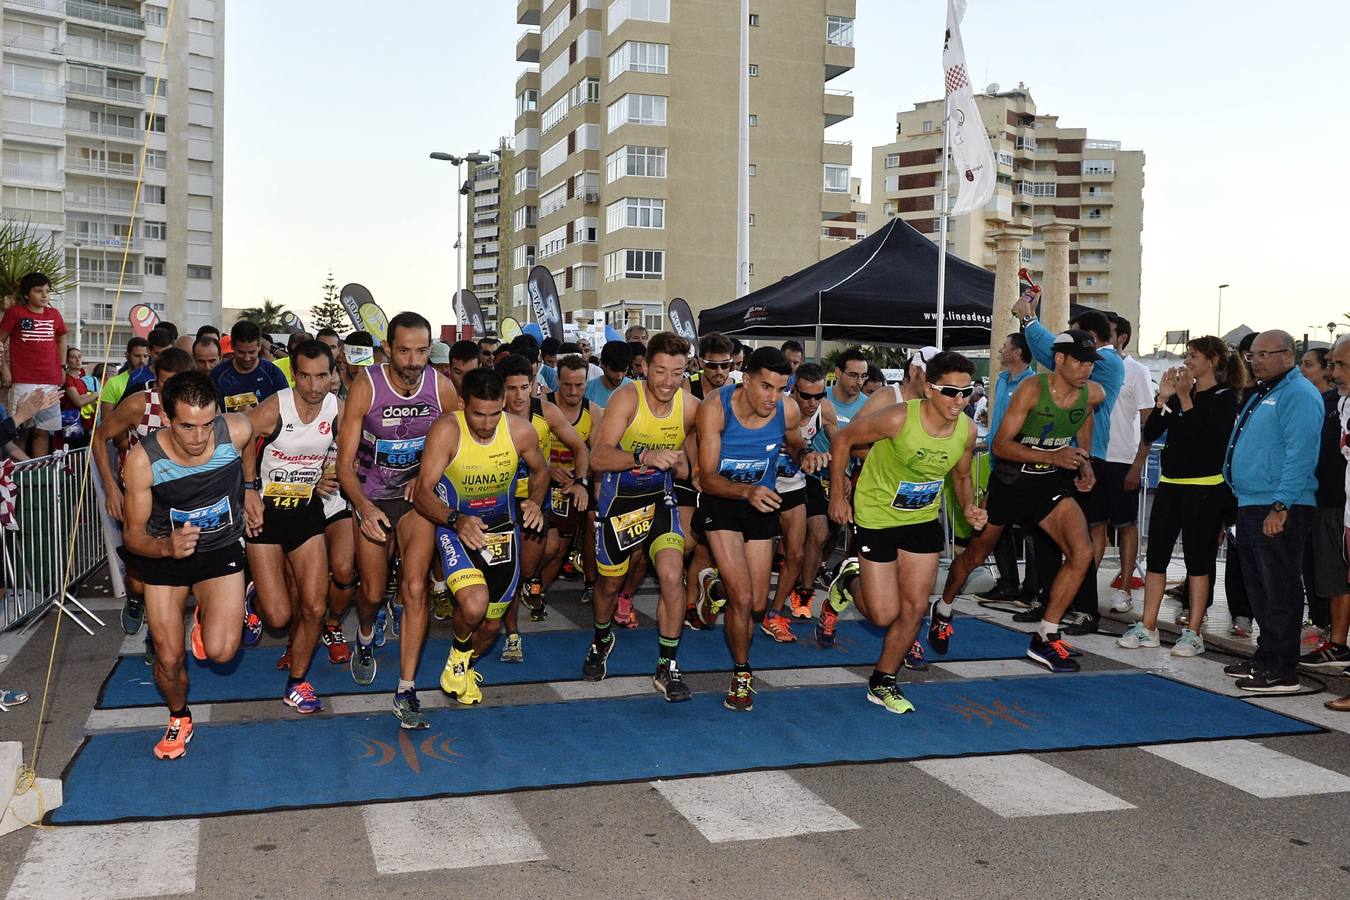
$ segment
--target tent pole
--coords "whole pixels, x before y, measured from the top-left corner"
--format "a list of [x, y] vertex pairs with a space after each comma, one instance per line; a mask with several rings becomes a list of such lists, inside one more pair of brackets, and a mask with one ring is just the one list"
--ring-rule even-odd
[[739, 51], [738, 147], [737, 202], [737, 216], [736, 237], [737, 243], [736, 296], [740, 297], [750, 293], [749, 264], [750, 241], [749, 220], [749, 144], [749, 0], [741, 0], [740, 7]]
[[815, 359], [818, 365], [823, 363], [822, 350], [822, 295], [818, 291], [818, 313], [815, 331]]
[[939, 254], [936, 335], [934, 345], [940, 349], [944, 347], [943, 340], [945, 313], [945, 285], [948, 220], [948, 207], [949, 133], [949, 100], [944, 100], [943, 141], [943, 166], [941, 188], [938, 197], [940, 208]]

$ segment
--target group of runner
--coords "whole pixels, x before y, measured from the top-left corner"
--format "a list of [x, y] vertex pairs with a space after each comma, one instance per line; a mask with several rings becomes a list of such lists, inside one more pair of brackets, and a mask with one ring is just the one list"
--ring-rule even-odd
[[[110, 514], [121, 522], [130, 594], [122, 623], [131, 634], [148, 622], [155, 678], [169, 709], [169, 724], [154, 753], [162, 759], [182, 756], [192, 736], [183, 628], [190, 593], [196, 602], [187, 646], [197, 659], [225, 662], [269, 628], [287, 631], [282, 699], [301, 714], [323, 709], [307, 673], [319, 644], [363, 686], [374, 683], [386, 631], [401, 638], [392, 709], [404, 729], [428, 728], [415, 685], [430, 617], [449, 618], [453, 640], [439, 686], [463, 705], [483, 698], [478, 661], [494, 647], [505, 624], [504, 662], [524, 660], [515, 607], [542, 619], [548, 590], [565, 566], [584, 576], [595, 630], [579, 661], [584, 679], [602, 680], [620, 628], [638, 624], [631, 598], [648, 571], [659, 583], [652, 685], [671, 703], [692, 697], [677, 663], [683, 630], [710, 627], [723, 613], [733, 672], [723, 705], [750, 712], [755, 691], [750, 649], [755, 629], [778, 642], [796, 641], [788, 620], [814, 618], [814, 637], [823, 647], [833, 644], [839, 615], [851, 603], [887, 633], [866, 696], [894, 713], [912, 710], [896, 678], [904, 665], [923, 667], [919, 630], [929, 616], [928, 646], [944, 654], [953, 633], [951, 600], [1008, 524], [1041, 525], [1066, 557], [1028, 655], [1056, 672], [1076, 669], [1056, 619], [1082, 580], [1092, 548], [1079, 506], [1058, 502], [1093, 485], [1086, 452], [1101, 391], [1086, 380], [1097, 354], [1090, 335], [1070, 331], [1053, 339], [1054, 368], [1018, 387], [993, 445], [1000, 461], [983, 508], [970, 475], [977, 428], [963, 412], [974, 392], [974, 365], [960, 354], [927, 348], [915, 356], [905, 386], [864, 393], [869, 364], [856, 348], [839, 355], [833, 380], [793, 342], [746, 352], [738, 367], [731, 339], [704, 334], [697, 349], [672, 332], [645, 341], [643, 378], [625, 380], [623, 353], [601, 353], [601, 372], [572, 346], [522, 340], [433, 349], [431, 325], [407, 311], [392, 318], [382, 345], [363, 334], [295, 336], [281, 367], [261, 357], [258, 327], [242, 321], [231, 329], [228, 355], [209, 371], [173, 346], [154, 354], [153, 377], [106, 411], [93, 441]], [[949, 481], [969, 523], [983, 532], [954, 565], [941, 599], [929, 609], [944, 541], [938, 505]], [[826, 601], [812, 609], [823, 560], [845, 531], [846, 556], [833, 570]], [[355, 644], [349, 644], [341, 623], [355, 600]], [[220, 359], [217, 336], [198, 334], [206, 357]]]

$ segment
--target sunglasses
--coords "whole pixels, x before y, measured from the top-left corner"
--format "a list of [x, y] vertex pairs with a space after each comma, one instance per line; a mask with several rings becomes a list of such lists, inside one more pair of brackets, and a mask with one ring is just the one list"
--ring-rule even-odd
[[826, 392], [824, 391], [817, 393], [808, 393], [798, 390], [797, 393], [800, 399], [808, 401], [816, 401], [823, 400], [826, 396]]
[[731, 360], [723, 361], [710, 361], [701, 358], [702, 365], [706, 368], [718, 370], [723, 369], [729, 369], [733, 364]]
[[950, 385], [929, 385], [936, 391], [946, 397], [954, 399], [960, 397], [969, 399], [972, 396], [975, 390], [974, 386], [959, 387]]

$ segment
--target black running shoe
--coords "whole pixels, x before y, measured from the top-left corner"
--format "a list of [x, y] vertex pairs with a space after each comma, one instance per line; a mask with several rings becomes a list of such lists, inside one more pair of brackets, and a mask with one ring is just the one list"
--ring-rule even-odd
[[1260, 670], [1254, 670], [1249, 677], [1239, 679], [1236, 683], [1236, 687], [1242, 690], [1254, 693], [1285, 694], [1298, 692], [1301, 688], [1300, 680], [1295, 676], [1278, 677]]
[[1250, 660], [1242, 660], [1242, 661], [1224, 666], [1223, 671], [1226, 676], [1236, 679], [1244, 679], [1252, 676], [1252, 664]]
[[616, 639], [611, 635], [610, 640], [599, 646], [593, 642], [590, 647], [583, 665], [582, 674], [585, 681], [596, 682], [603, 680], [607, 672], [607, 659], [613, 649]]
[[931, 649], [938, 655], [947, 655], [950, 637], [953, 633], [952, 618], [937, 611], [937, 600], [930, 604], [930, 622], [928, 630], [928, 642]]
[[1037, 604], [1025, 610], [1013, 614], [1012, 621], [1023, 623], [1032, 623], [1041, 621], [1044, 615], [1045, 609], [1043, 605]]
[[653, 680], [655, 688], [662, 693], [668, 702], [677, 702], [689, 700], [692, 696], [692, 692], [683, 679], [675, 660], [671, 660], [666, 663], [658, 665]]

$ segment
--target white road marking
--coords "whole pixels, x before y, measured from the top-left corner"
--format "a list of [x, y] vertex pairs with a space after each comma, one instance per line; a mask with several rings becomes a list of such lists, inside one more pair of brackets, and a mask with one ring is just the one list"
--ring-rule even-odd
[[1350, 777], [1287, 755], [1248, 740], [1228, 740], [1152, 746], [1139, 748], [1190, 770], [1260, 798], [1286, 797], [1350, 791]]
[[968, 797], [1003, 818], [1011, 818], [1132, 809], [1133, 805], [1031, 755], [1015, 754], [1011, 755], [916, 761], [913, 765]]
[[731, 775], [653, 782], [653, 786], [711, 843], [779, 838], [800, 834], [859, 829], [858, 825], [801, 785], [786, 772], [758, 772]]
[[505, 796], [481, 796], [370, 805], [360, 808], [377, 870], [380, 874], [391, 874], [496, 865], [546, 860], [547, 855], [510, 798]]
[[60, 828], [38, 832], [28, 850], [7, 895], [10, 900], [25, 898], [74, 900], [143, 897], [195, 893], [200, 826], [198, 819]]
[[[90, 732], [116, 729], [162, 727], [167, 725], [169, 711], [163, 706], [120, 709], [93, 709], [86, 720], [85, 730]], [[195, 725], [211, 722], [213, 708], [211, 704], [200, 704], [191, 706], [192, 719]]]
[[549, 687], [564, 700], [602, 699], [642, 694], [655, 691], [651, 676], [609, 677], [602, 681], [593, 683], [585, 681], [549, 683]]
[[1036, 674], [1051, 674], [1049, 670], [1026, 659], [961, 661], [932, 663], [933, 667], [967, 678], [980, 678], [1013, 676], [1018, 677]]
[[776, 687], [786, 687], [865, 683], [867, 678], [840, 667], [821, 667], [796, 669], [764, 670], [755, 673], [755, 679]]

